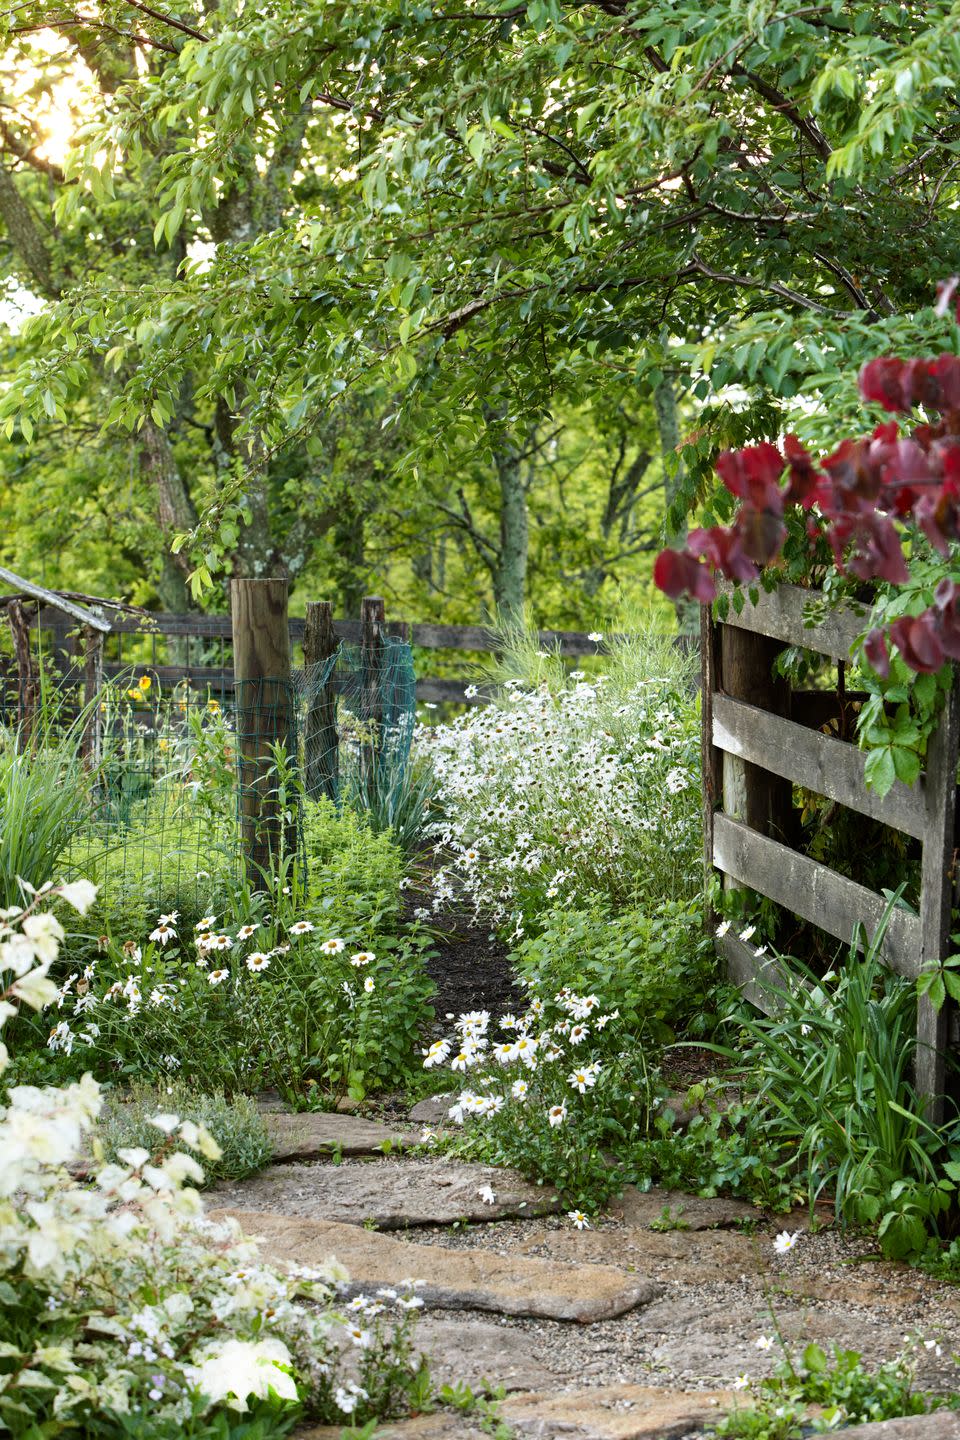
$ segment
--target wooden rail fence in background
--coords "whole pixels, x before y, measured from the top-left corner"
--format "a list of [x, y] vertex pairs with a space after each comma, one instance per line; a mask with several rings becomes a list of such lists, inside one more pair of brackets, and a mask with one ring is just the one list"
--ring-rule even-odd
[[[232, 635], [230, 615], [176, 614], [155, 613], [148, 615], [111, 615], [111, 635], [103, 674], [108, 678], [127, 671], [136, 677], [147, 672], [166, 688], [182, 682], [229, 693], [233, 688]], [[408, 640], [416, 648], [439, 651], [496, 653], [495, 632], [481, 625], [450, 625], [384, 620], [383, 633]], [[417, 678], [416, 697], [419, 702], [484, 703], [483, 685], [478, 696], [467, 698], [465, 688], [477, 682], [469, 677], [447, 678], [422, 675]], [[598, 654], [600, 646], [582, 632], [558, 630], [539, 631], [540, 643], [572, 658]], [[34, 624], [51, 634], [52, 647], [68, 659], [72, 653], [68, 622], [62, 614], [43, 608]], [[334, 640], [360, 646], [363, 632], [361, 620], [333, 620]], [[152, 653], [149, 660], [125, 661], [123, 651], [124, 637], [150, 638]], [[289, 617], [290, 644], [296, 651], [304, 646], [307, 618]], [[176, 641], [180, 652], [177, 664], [157, 660], [165, 642]], [[202, 661], [191, 662], [191, 654], [201, 649], [208, 653]], [[210, 661], [209, 650], [216, 645], [216, 664]]]

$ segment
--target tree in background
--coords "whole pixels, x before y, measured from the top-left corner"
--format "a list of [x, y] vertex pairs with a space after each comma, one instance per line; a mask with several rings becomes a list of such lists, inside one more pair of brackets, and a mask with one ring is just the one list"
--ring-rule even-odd
[[[211, 469], [203, 523], [178, 553], [201, 590], [219, 562], [260, 556], [274, 523], [269, 478], [277, 457], [328, 422], [348, 394], [384, 394], [418, 473], [466, 454], [517, 501], [511, 467], [563, 412], [592, 411], [611, 388], [646, 406], [675, 389], [701, 406], [675, 484], [674, 534], [717, 447], [777, 434], [796, 396], [807, 402], [797, 428], [823, 426], [816, 402], [828, 401], [835, 426], [858, 404], [848, 374], [873, 353], [922, 351], [933, 328], [929, 276], [960, 269], [955, 150], [960, 137], [950, 78], [960, 66], [959, 6], [828, 3], [790, 9], [769, 0], [740, 3], [538, 0], [500, 6], [473, 0], [423, 6], [388, 0], [376, 7], [281, 0], [242, 9], [179, 4], [166, 10], [103, 2], [89, 44], [122, 30], [121, 51], [145, 57], [103, 94], [106, 113], [73, 158], [62, 222], [87, 233], [137, 182], [168, 267], [120, 286], [88, 270], [28, 328], [32, 351], [3, 407], [11, 429], [54, 415], [103, 368], [114, 377], [109, 422], [165, 438], [188, 378], [194, 407], [230, 418], [221, 442], [230, 463]], [[10, 33], [32, 24], [76, 28], [58, 8], [32, 0], [6, 22]], [[500, 545], [501, 592], [515, 594], [519, 549]], [[195, 235], [213, 240], [202, 263], [183, 263]]]

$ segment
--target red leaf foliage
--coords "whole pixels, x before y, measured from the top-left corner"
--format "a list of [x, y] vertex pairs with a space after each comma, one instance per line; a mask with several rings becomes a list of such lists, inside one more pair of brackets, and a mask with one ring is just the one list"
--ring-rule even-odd
[[[785, 512], [792, 506], [810, 512], [805, 529], [811, 549], [825, 533], [840, 572], [902, 585], [910, 578], [901, 535], [921, 532], [944, 557], [960, 535], [960, 356], [943, 354], [933, 359], [880, 358], [864, 365], [858, 378], [862, 397], [892, 413], [906, 415], [919, 405], [936, 418], [903, 434], [897, 419], [878, 425], [869, 436], [847, 439], [818, 463], [793, 434], [786, 437], [781, 451], [768, 442], [720, 454], [715, 465], [722, 483], [740, 502], [731, 525], [692, 530], [682, 550], [664, 550], [656, 561], [655, 584], [674, 600], [687, 593], [705, 604], [716, 598], [715, 574], [747, 585], [758, 578], [759, 568], [778, 559], [786, 537]], [[960, 660], [960, 590], [947, 579], [938, 587], [935, 603], [919, 616], [899, 618], [885, 634], [874, 629], [865, 641], [865, 656], [881, 675], [889, 672], [889, 641], [913, 670], [926, 673], [939, 669], [946, 659]], [[941, 288], [939, 305], [946, 308], [959, 288], [956, 277]]]

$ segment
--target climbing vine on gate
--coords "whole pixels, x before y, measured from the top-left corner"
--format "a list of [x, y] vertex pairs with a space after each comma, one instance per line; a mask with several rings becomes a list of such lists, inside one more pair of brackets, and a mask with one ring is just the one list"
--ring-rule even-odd
[[[790, 433], [780, 447], [767, 442], [720, 454], [715, 467], [725, 489], [739, 502], [731, 523], [692, 530], [682, 548], [663, 550], [655, 563], [654, 582], [673, 600], [688, 595], [706, 604], [717, 599], [717, 574], [741, 586], [776, 585], [776, 567], [826, 572], [832, 594], [873, 605], [872, 624], [861, 643], [866, 687], [871, 693], [858, 718], [859, 741], [868, 751], [867, 782], [882, 794], [898, 779], [915, 781], [949, 681], [949, 663], [960, 656], [960, 356], [945, 352], [935, 358], [881, 357], [864, 365], [858, 378], [861, 398], [907, 420], [889, 419], [861, 438], [845, 438], [832, 453], [818, 460]], [[940, 313], [952, 303], [960, 276], [940, 287]]]

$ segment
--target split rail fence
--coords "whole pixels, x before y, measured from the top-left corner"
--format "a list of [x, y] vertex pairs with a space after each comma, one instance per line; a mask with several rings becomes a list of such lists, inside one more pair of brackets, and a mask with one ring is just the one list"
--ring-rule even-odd
[[[106, 639], [103, 673], [106, 678], [128, 673], [134, 680], [148, 674], [166, 688], [183, 683], [223, 696], [231, 694], [235, 685], [231, 615], [153, 613], [111, 615], [110, 636]], [[373, 597], [364, 601], [364, 616], [375, 613], [382, 634], [408, 641], [413, 647], [429, 651], [492, 654], [497, 649], [494, 631], [481, 625], [450, 625], [386, 620], [382, 601]], [[479, 683], [477, 696], [465, 695], [472, 679], [417, 675], [416, 698], [419, 702], [470, 704], [484, 703], [484, 686]], [[63, 614], [48, 608], [40, 610], [32, 625], [47, 633], [50, 652], [60, 658], [65, 666], [83, 664], [69, 621]], [[598, 654], [601, 647], [582, 632], [559, 630], [540, 631], [541, 643], [570, 658]], [[334, 642], [362, 646], [366, 620], [333, 620], [331, 607], [323, 601], [307, 605], [308, 614], [323, 609], [322, 631], [325, 636], [329, 624]], [[322, 657], [310, 650], [307, 618], [290, 616], [288, 624], [291, 649], [309, 665]], [[144, 639], [149, 642], [149, 655], [142, 656]], [[169, 659], [171, 647], [177, 651], [176, 661]]]
[[[813, 629], [805, 624], [805, 611], [816, 592], [785, 585], [735, 614], [732, 603], [722, 624], [704, 606], [701, 637], [703, 696], [704, 854], [706, 872], [721, 871], [727, 885], [746, 886], [847, 944], [858, 922], [872, 935], [887, 906], [884, 896], [800, 852], [793, 843], [793, 785], [797, 785], [902, 832], [923, 845], [919, 913], [894, 909], [880, 951], [885, 962], [901, 975], [914, 979], [925, 964], [943, 959], [949, 951], [954, 887], [956, 787], [960, 708], [957, 672], [938, 728], [929, 744], [924, 773], [912, 788], [897, 780], [883, 800], [865, 786], [865, 754], [852, 743], [820, 729], [831, 718], [849, 718], [849, 705], [861, 697], [844, 692], [845, 671], [853, 643], [865, 627], [865, 619], [852, 608], [831, 612]], [[917, 1084], [934, 1117], [942, 1112], [946, 1048], [952, 1037], [947, 1006], [939, 1012], [923, 997], [918, 1004]], [[729, 932], [716, 942], [733, 980], [759, 1009], [776, 1009], [775, 989], [783, 983], [776, 965]], [[772, 673], [772, 663], [783, 646], [795, 646], [827, 656], [839, 666], [835, 691], [794, 691]]]

